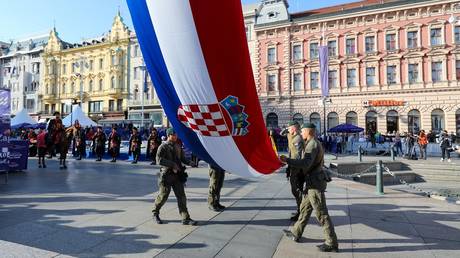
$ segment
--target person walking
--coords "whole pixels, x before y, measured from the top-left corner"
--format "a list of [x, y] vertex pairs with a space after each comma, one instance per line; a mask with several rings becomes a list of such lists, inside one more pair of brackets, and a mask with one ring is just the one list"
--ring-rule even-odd
[[138, 162], [141, 151], [142, 139], [138, 132], [138, 129], [135, 127], [133, 127], [131, 137], [130, 135], [129, 144], [129, 151], [128, 155], [133, 155], [133, 161], [130, 163], [135, 164]]
[[178, 138], [174, 129], [170, 128], [166, 131], [167, 137], [167, 141], [161, 144], [158, 150], [156, 158], [157, 162], [160, 166], [159, 181], [158, 179], [159, 191], [154, 203], [153, 209], [152, 210], [153, 216], [157, 224], [164, 224], [159, 215], [161, 208], [166, 202], [172, 189], [176, 197], [180, 214], [182, 218], [182, 225], [197, 225], [196, 221], [192, 220], [188, 211], [186, 204], [186, 196], [184, 187], [187, 177], [182, 164], [189, 164], [185, 157], [182, 147], [177, 144]]
[[100, 125], [97, 129], [97, 130], [93, 137], [93, 151], [96, 155], [97, 158], [96, 161], [102, 161], [102, 158], [104, 154], [105, 150], [106, 136], [104, 132], [103, 133], [102, 128]]
[[108, 151], [112, 158], [111, 162], [116, 162], [116, 160], [118, 156], [120, 151], [121, 139], [120, 135], [117, 132], [117, 127], [118, 126], [114, 125], [112, 126], [112, 130], [108, 138], [108, 142], [109, 146], [108, 147]]
[[284, 156], [280, 157], [281, 161], [291, 166], [302, 170], [306, 179], [306, 191], [303, 197], [299, 217], [291, 230], [284, 230], [285, 235], [292, 238], [295, 242], [299, 242], [301, 237], [313, 211], [315, 209], [317, 219], [323, 229], [325, 239], [325, 243], [317, 247], [321, 252], [338, 252], [338, 242], [334, 227], [328, 212], [325, 195], [324, 193], [327, 186], [327, 182], [331, 180], [323, 169], [324, 163], [324, 151], [320, 143], [315, 137], [315, 124], [308, 123], [303, 125], [302, 130], [302, 137], [305, 142], [305, 147], [301, 154], [301, 159], [291, 159]]
[[[300, 205], [302, 201], [302, 194], [304, 187], [305, 181], [301, 169], [288, 166], [286, 172], [287, 177], [290, 182], [291, 186], [291, 192], [294, 197], [296, 201], [296, 205], [297, 209], [295, 214], [290, 218], [292, 221], [296, 221], [300, 213]], [[288, 157], [292, 159], [299, 159], [304, 146], [304, 143], [299, 133], [299, 123], [292, 121], [288, 125], [288, 127], [281, 132], [281, 136], [286, 136], [288, 141]]]
[[60, 112], [56, 111], [53, 115], [55, 116], [55, 118], [50, 120], [48, 124], [47, 131], [47, 138], [48, 158], [52, 158], [58, 150], [57, 149], [59, 146], [55, 144], [59, 141], [59, 134], [60, 128], [64, 128], [63, 124], [62, 123]]
[[217, 212], [223, 211], [226, 207], [220, 204], [220, 198], [221, 190], [223, 186], [225, 175], [225, 170], [224, 170], [219, 167], [213, 166], [214, 165], [209, 165], [209, 171], [210, 181], [209, 185], [208, 204], [210, 210]]
[[448, 162], [451, 162], [450, 153], [451, 144], [451, 140], [447, 133], [447, 131], [443, 131], [440, 136], [439, 139], [439, 143], [441, 150], [442, 155], [441, 162], [445, 161], [447, 159]]
[[158, 134], [158, 132], [156, 128], [152, 128], [148, 139], [147, 144], [146, 157], [148, 157], [152, 159], [151, 165], [156, 165], [156, 156], [158, 148], [161, 144], [161, 140]]
[[40, 128], [37, 137], [37, 145], [38, 163], [38, 167], [41, 168], [46, 168], [45, 159], [45, 157], [47, 149], [47, 144], [46, 142], [47, 134], [45, 130]]
[[403, 156], [402, 141], [401, 137], [399, 132], [396, 132], [394, 139], [393, 137], [394, 147], [396, 151], [396, 155], [401, 156]]
[[428, 139], [426, 134], [424, 130], [421, 130], [418, 137], [418, 142], [420, 149], [420, 158], [426, 160], [427, 158], [427, 151]]
[[83, 157], [86, 156], [86, 136], [85, 131], [81, 126], [81, 125], [78, 120], [76, 120], [74, 126], [74, 147], [77, 158], [76, 160], [82, 160]]

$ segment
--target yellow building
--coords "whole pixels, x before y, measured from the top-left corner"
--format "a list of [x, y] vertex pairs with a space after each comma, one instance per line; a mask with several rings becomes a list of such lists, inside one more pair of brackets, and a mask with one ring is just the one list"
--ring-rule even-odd
[[129, 52], [130, 32], [118, 12], [114, 19], [111, 30], [101, 37], [89, 39], [79, 43], [72, 44], [62, 41], [54, 28], [50, 33], [48, 43], [44, 50], [43, 57], [44, 66], [40, 94], [43, 116], [49, 115], [56, 111], [66, 114], [70, 113], [72, 104], [81, 103], [83, 111], [95, 120], [105, 119], [116, 120], [123, 120], [127, 109], [129, 94]]

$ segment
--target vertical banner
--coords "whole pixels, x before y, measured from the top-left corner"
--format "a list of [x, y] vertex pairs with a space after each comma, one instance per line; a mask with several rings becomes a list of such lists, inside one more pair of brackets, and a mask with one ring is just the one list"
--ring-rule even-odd
[[8, 160], [9, 152], [8, 150], [9, 144], [8, 142], [11, 131], [10, 108], [10, 90], [4, 89], [0, 89], [0, 171], [9, 171], [9, 158]]
[[326, 46], [320, 46], [319, 49], [319, 56], [320, 70], [321, 88], [322, 96], [324, 97], [328, 97], [329, 95], [329, 83], [328, 62], [328, 47]]

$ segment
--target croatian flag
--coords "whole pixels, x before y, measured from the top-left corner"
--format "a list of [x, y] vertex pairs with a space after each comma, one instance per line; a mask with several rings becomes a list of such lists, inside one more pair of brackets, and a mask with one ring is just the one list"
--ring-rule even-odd
[[133, 22], [147, 68], [164, 110], [176, 131], [187, 147], [202, 159], [229, 172], [247, 177], [273, 173], [282, 166], [273, 149], [265, 126], [255, 86], [247, 44], [240, 0], [127, 0]]

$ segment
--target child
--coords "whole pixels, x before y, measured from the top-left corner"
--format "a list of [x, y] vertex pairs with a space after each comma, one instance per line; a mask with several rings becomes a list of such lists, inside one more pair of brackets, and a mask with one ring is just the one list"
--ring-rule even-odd
[[44, 129], [39, 129], [39, 133], [37, 137], [38, 158], [38, 164], [39, 168], [46, 168], [45, 160], [45, 156], [47, 148], [46, 139], [47, 135]]

